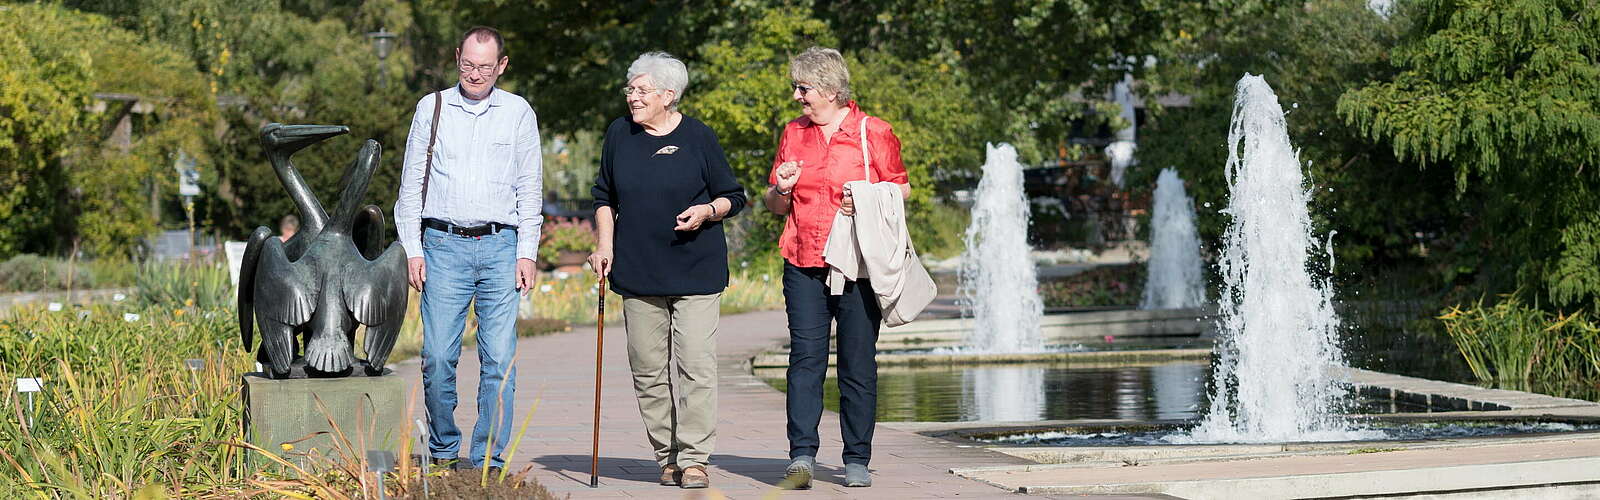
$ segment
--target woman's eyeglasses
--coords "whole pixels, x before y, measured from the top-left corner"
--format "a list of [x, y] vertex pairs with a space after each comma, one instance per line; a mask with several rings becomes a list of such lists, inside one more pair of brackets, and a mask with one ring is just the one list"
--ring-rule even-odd
[[621, 93], [626, 97], [632, 96], [633, 94], [637, 93], [641, 96], [660, 91], [657, 89], [652, 89], [644, 87], [638, 87], [626, 86], [621, 89]]

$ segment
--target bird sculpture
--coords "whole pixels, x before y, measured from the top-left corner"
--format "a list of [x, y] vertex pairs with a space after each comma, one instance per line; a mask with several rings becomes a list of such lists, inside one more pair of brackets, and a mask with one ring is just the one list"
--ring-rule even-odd
[[[274, 123], [262, 128], [261, 140], [272, 168], [297, 206], [303, 228], [286, 241], [280, 241], [268, 227], [257, 227], [249, 237], [239, 275], [238, 320], [245, 349], [253, 349], [253, 326], [259, 329], [261, 338], [257, 358], [274, 379], [384, 374], [384, 364], [396, 341], [407, 310], [406, 253], [397, 241], [382, 249], [385, 226], [383, 212], [373, 204], [358, 208], [380, 159], [381, 146], [368, 139], [341, 178], [342, 191], [331, 219], [290, 159], [302, 148], [348, 132], [348, 127], [320, 125], [285, 125]], [[353, 350], [357, 325], [365, 325], [365, 360], [357, 359]]]

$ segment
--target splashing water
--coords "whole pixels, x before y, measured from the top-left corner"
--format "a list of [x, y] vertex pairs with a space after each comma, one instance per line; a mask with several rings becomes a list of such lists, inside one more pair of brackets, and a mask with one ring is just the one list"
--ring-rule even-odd
[[1310, 252], [1331, 250], [1331, 235], [1328, 248], [1318, 249], [1307, 208], [1310, 191], [1302, 175], [1300, 161], [1288, 138], [1283, 110], [1263, 77], [1247, 74], [1237, 85], [1228, 143], [1229, 155], [1226, 166], [1231, 196], [1226, 212], [1231, 218], [1219, 267], [1224, 280], [1220, 297], [1218, 358], [1209, 410], [1188, 438], [1201, 442], [1261, 442], [1345, 440], [1371, 437], [1351, 430], [1335, 413], [1347, 394], [1335, 375], [1345, 364], [1334, 338], [1338, 323], [1331, 304], [1331, 284], [1313, 277], [1307, 270]]
[[970, 224], [965, 235], [966, 250], [959, 270], [960, 282], [959, 290], [965, 305], [971, 309], [974, 325], [967, 335], [967, 345], [973, 352], [998, 353], [1033, 352], [1044, 350], [1039, 326], [1043, 309], [1038, 293], [1037, 274], [1026, 239], [1030, 216], [1027, 198], [1023, 189], [1023, 174], [1015, 148], [1008, 144], [989, 144], [987, 148], [987, 162], [982, 166], [983, 176], [975, 192]]
[[1159, 175], [1155, 192], [1152, 218], [1151, 255], [1147, 265], [1147, 276], [1140, 309], [1196, 308], [1202, 306], [1205, 298], [1203, 268], [1192, 200], [1187, 195], [1182, 181], [1175, 170], [1167, 167]]

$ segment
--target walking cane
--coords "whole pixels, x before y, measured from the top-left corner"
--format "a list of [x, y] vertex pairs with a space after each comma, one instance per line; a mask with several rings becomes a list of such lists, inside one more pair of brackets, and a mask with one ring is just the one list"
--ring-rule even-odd
[[606, 279], [603, 275], [599, 281], [599, 296], [597, 318], [595, 384], [593, 434], [593, 444], [591, 460], [591, 478], [589, 486], [593, 488], [598, 488], [598, 456], [601, 401], [603, 346], [603, 337], [606, 291]]

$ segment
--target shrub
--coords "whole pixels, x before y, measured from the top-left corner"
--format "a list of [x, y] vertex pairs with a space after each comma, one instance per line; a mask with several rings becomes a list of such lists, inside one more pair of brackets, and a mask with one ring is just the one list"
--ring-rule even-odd
[[565, 251], [590, 252], [594, 250], [596, 243], [596, 238], [592, 230], [587, 223], [577, 219], [552, 218], [550, 222], [545, 223], [542, 228], [541, 237], [538, 253], [540, 260], [547, 263], [552, 263], [556, 261], [560, 253]]
[[1146, 267], [1141, 263], [1134, 264], [1101, 266], [1060, 279], [1041, 283], [1039, 291], [1045, 307], [1134, 306], [1138, 305], [1142, 297]]
[[30, 292], [68, 289], [69, 285], [73, 288], [89, 288], [95, 286], [92, 272], [80, 263], [73, 266], [72, 273], [68, 272], [69, 264], [64, 260], [47, 258], [31, 254], [22, 254], [0, 263], [0, 291], [9, 292]]

